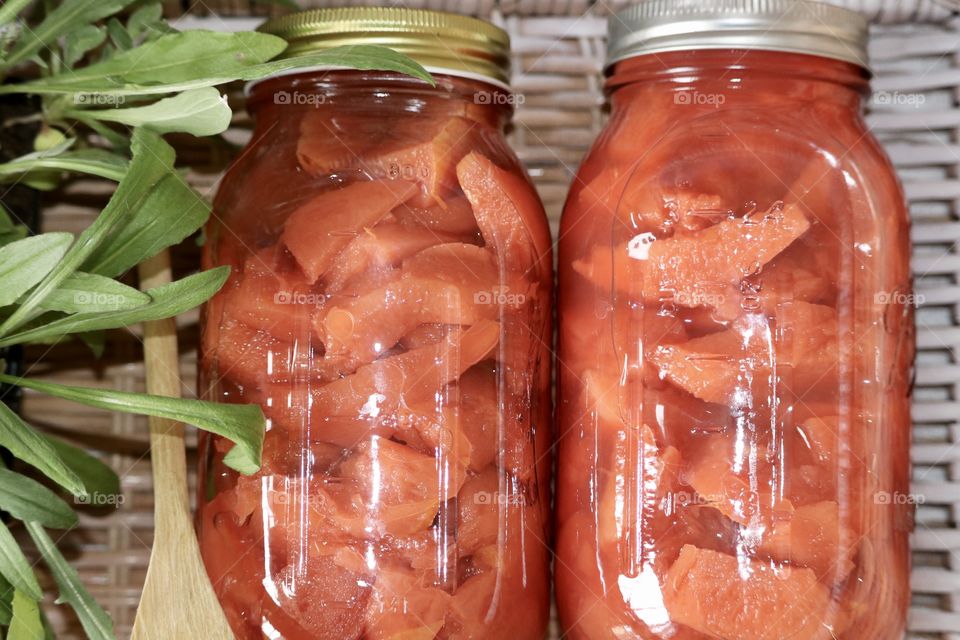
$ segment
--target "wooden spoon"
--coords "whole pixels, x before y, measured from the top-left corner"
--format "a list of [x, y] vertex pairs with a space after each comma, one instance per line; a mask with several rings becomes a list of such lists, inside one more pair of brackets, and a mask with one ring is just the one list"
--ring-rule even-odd
[[[203, 565], [190, 513], [183, 424], [165, 419], [149, 418], [155, 506], [155, 534], [145, 583], [133, 627], [132, 640], [165, 640], [195, 638], [207, 640], [231, 640], [233, 636]], [[144, 323], [144, 344], [147, 391], [151, 394], [180, 397], [179, 363], [175, 320], [171, 318]], [[164, 251], [139, 266], [141, 288], [147, 289], [169, 283], [171, 276], [169, 252]]]

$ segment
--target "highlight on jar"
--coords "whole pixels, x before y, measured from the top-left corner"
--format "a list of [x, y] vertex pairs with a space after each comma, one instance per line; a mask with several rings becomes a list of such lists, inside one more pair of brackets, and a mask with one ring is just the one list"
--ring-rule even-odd
[[513, 110], [507, 83], [509, 43], [505, 32], [480, 20], [444, 13], [393, 8], [316, 9], [269, 21], [261, 30], [286, 38], [294, 55], [373, 40], [410, 56], [431, 72], [435, 85], [394, 72], [312, 69], [259, 82], [250, 89], [249, 108], [256, 121], [253, 139], [228, 172], [217, 195], [204, 258], [209, 265], [231, 265], [228, 284], [204, 311], [200, 371], [207, 398], [260, 404], [268, 420], [261, 471], [241, 476], [223, 464], [230, 444], [216, 437], [204, 441], [198, 520], [202, 554], [215, 590], [238, 639], [543, 638], [549, 611], [551, 244], [543, 206], [502, 134]]
[[861, 120], [862, 99], [869, 93], [863, 18], [833, 6], [807, 2], [644, 3], [611, 17], [607, 72], [611, 119], [580, 168], [564, 210], [559, 239], [559, 355], [556, 582], [557, 606], [565, 639], [647, 638], [749, 640], [902, 638], [909, 599], [909, 548], [914, 501], [894, 498], [909, 495], [909, 396], [914, 344], [907, 216], [904, 198], [890, 163]]

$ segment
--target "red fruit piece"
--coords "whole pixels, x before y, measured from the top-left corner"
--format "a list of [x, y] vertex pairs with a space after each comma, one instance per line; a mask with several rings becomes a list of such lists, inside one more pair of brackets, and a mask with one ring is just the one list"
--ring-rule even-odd
[[435, 399], [409, 407], [409, 412], [404, 412], [402, 419], [401, 438], [426, 450], [437, 451], [447, 459], [455, 461], [475, 472], [482, 471], [495, 460], [500, 449], [500, 433], [496, 374], [492, 366], [482, 363], [471, 368], [454, 384], [449, 385], [446, 395], [448, 404], [439, 408]]
[[395, 207], [411, 198], [418, 191], [415, 183], [399, 180], [371, 180], [353, 183], [341, 188], [320, 194], [298, 208], [287, 218], [281, 238], [283, 242], [296, 259], [310, 283], [315, 282], [329, 270], [338, 254], [366, 227], [374, 226]]
[[443, 626], [451, 596], [441, 589], [431, 586], [424, 586], [418, 573], [410, 570], [380, 568], [377, 572], [372, 595], [366, 613], [365, 637], [371, 640], [432, 640]]
[[510, 499], [514, 500], [514, 505], [523, 498], [517, 494], [505, 495], [509, 491], [516, 489], [509, 477], [503, 476], [504, 483], [501, 489], [502, 473], [494, 467], [488, 467], [485, 471], [465, 482], [458, 496], [457, 547], [460, 555], [467, 556], [484, 546], [496, 543], [501, 526], [500, 513], [510, 507]]
[[839, 426], [838, 417], [811, 417], [801, 423], [797, 428], [797, 434], [818, 463], [822, 463], [823, 467], [831, 470], [836, 461], [837, 451], [840, 445], [839, 438]]
[[265, 332], [256, 330], [229, 318], [220, 326], [219, 339], [216, 349], [217, 366], [215, 371], [220, 378], [242, 385], [247, 392], [274, 382], [297, 380], [323, 382], [334, 380], [355, 371], [357, 364], [338, 358], [324, 358], [316, 355], [310, 345], [310, 340], [287, 342], [275, 339]]
[[736, 296], [736, 287], [742, 279], [758, 272], [770, 261], [809, 229], [810, 223], [797, 206], [787, 205], [765, 213], [754, 213], [738, 218], [729, 218], [698, 232], [658, 239], [650, 232], [641, 233], [625, 244], [614, 247], [612, 256], [609, 248], [596, 247], [588, 260], [577, 260], [573, 264], [575, 270], [588, 278], [603, 290], [614, 289], [635, 299], [641, 297], [648, 301], [668, 301], [686, 307], [707, 306], [719, 308]]
[[233, 630], [250, 629], [250, 633], [259, 632], [259, 611], [262, 594], [259, 584], [264, 575], [263, 563], [258, 558], [261, 552], [256, 538], [251, 538], [251, 532], [241, 524], [245, 518], [234, 517], [236, 494], [231, 490], [219, 494], [211, 501], [200, 507], [198, 533], [204, 564], [212, 585], [224, 607], [224, 612]]
[[789, 516], [793, 511], [793, 506], [789, 501], [780, 498], [765, 478], [751, 477], [755, 474], [747, 467], [748, 463], [743, 460], [744, 454], [739, 454], [735, 448], [732, 439], [724, 435], [712, 435], [700, 442], [697, 452], [688, 456], [690, 464], [683, 475], [684, 479], [706, 503], [737, 523], [758, 530], [762, 527], [768, 527], [779, 518]]
[[468, 329], [451, 331], [442, 342], [381, 359], [361, 367], [353, 374], [316, 389], [311, 389], [306, 385], [271, 385], [268, 396], [258, 399], [265, 413], [277, 427], [300, 432], [315, 441], [323, 441], [350, 448], [369, 435], [372, 429], [377, 433], [389, 434], [396, 427], [396, 413], [401, 404], [415, 405], [440, 392], [443, 386], [456, 379], [474, 364], [488, 357], [499, 341], [499, 323], [482, 320]]
[[476, 152], [471, 152], [460, 161], [456, 169], [460, 185], [471, 204], [486, 246], [495, 252], [508, 269], [524, 273], [538, 265], [543, 269], [549, 268], [551, 257], [551, 242], [547, 228], [538, 221], [545, 214], [536, 192], [529, 182], [513, 172], [501, 168], [484, 156]]
[[[837, 380], [837, 363], [840, 356], [837, 335], [837, 314], [833, 308], [799, 301], [777, 305], [773, 322], [758, 314], [745, 315], [732, 329], [710, 334], [675, 345], [660, 345], [649, 355], [662, 376], [702, 400], [715, 403], [728, 403], [741, 396], [753, 394], [755, 402], [763, 402], [759, 396], [772, 394], [772, 382], [801, 397], [815, 389], [834, 390]], [[770, 381], [770, 374], [775, 372], [777, 381]]]
[[323, 296], [312, 293], [311, 287], [290, 255], [279, 245], [273, 245], [247, 258], [244, 264], [242, 273], [235, 275], [236, 284], [221, 294], [224, 317], [238, 320], [251, 327], [265, 331], [275, 337], [289, 341], [309, 338], [312, 316], [323, 303]]
[[330, 294], [339, 291], [353, 278], [370, 269], [384, 271], [396, 266], [406, 258], [433, 245], [457, 241], [458, 237], [452, 234], [417, 226], [385, 222], [372, 227], [363, 229], [361, 234], [352, 240], [338, 256], [336, 261], [323, 277], [325, 293]]
[[274, 576], [275, 583], [284, 585], [278, 591], [276, 607], [268, 606], [268, 610], [273, 609], [266, 617], [282, 636], [289, 639], [352, 640], [360, 637], [363, 629], [363, 614], [371, 595], [370, 578], [339, 565], [332, 554], [311, 554], [307, 562], [288, 565]]
[[697, 233], [654, 241], [648, 245], [635, 247], [628, 245], [628, 255], [632, 248], [635, 257], [647, 253], [644, 263], [643, 295], [645, 299], [659, 299], [667, 291], [671, 299], [684, 306], [717, 306], [715, 301], [724, 299], [728, 294], [728, 288], [750, 274], [755, 273], [809, 229], [810, 223], [798, 207], [787, 205], [781, 210], [751, 214], [738, 218], [727, 219]]
[[758, 381], [763, 379], [760, 369], [764, 366], [760, 358], [763, 352], [752, 354], [742, 346], [745, 338], [736, 331], [730, 330], [710, 334], [675, 345], [660, 345], [650, 354], [650, 358], [660, 371], [661, 376], [698, 398], [713, 403], [723, 404], [729, 401], [739, 388], [745, 386], [744, 375], [757, 376]]
[[774, 524], [772, 530], [765, 535], [758, 551], [761, 555], [811, 569], [822, 580], [839, 583], [848, 575], [854, 566], [852, 557], [856, 549], [852, 532], [841, 524], [838, 502], [823, 501], [796, 508], [790, 516]]
[[730, 215], [730, 208], [726, 206], [720, 196], [693, 192], [682, 188], [670, 189], [632, 179], [635, 173], [624, 167], [611, 167], [586, 184], [578, 195], [580, 206], [596, 214], [605, 214], [613, 218], [624, 220], [630, 219], [640, 224], [640, 230], [665, 234], [684, 231], [688, 232], [701, 230]]
[[808, 569], [773, 568], [764, 562], [746, 562], [734, 556], [686, 545], [669, 571], [663, 589], [663, 598], [672, 620], [715, 638], [730, 640], [783, 640], [789, 638], [808, 640], [827, 640], [836, 637], [842, 631], [837, 624], [838, 618], [828, 590], [818, 583], [815, 573]]
[[392, 213], [401, 224], [414, 227], [425, 227], [440, 233], [446, 233], [461, 236], [475, 236], [478, 232], [477, 222], [470, 203], [463, 195], [454, 195], [435, 205], [425, 208], [417, 207], [406, 204], [401, 205]]
[[834, 398], [839, 380], [838, 364], [842, 358], [840, 342], [838, 338], [838, 313], [831, 307], [798, 301], [778, 305], [776, 312], [777, 329], [776, 333], [777, 371], [783, 385], [794, 394], [802, 398], [814, 391], [823, 391], [828, 398]]
[[[427, 528], [433, 521], [441, 504], [456, 495], [464, 481], [463, 474], [454, 469], [442, 469], [434, 456], [421, 454], [404, 445], [376, 436], [356, 447], [356, 451], [342, 462], [339, 475], [360, 487], [365, 503], [386, 530], [400, 535], [400, 531], [419, 531]], [[404, 521], [399, 521], [396, 515], [402, 516]]]
[[495, 319], [501, 306], [494, 299], [500, 278], [495, 260], [489, 251], [472, 245], [453, 243], [429, 248], [405, 260], [398, 277], [386, 285], [376, 287], [351, 301], [333, 305], [316, 319], [317, 333], [322, 336], [328, 353], [344, 355], [370, 361], [392, 347], [405, 335], [424, 323], [470, 325], [482, 319]]

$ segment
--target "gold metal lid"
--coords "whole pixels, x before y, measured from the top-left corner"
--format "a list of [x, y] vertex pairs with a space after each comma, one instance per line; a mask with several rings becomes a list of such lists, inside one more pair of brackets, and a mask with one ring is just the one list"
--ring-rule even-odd
[[283, 56], [292, 57], [337, 46], [354, 44], [381, 45], [409, 56], [432, 72], [489, 80], [504, 86], [509, 82], [510, 58], [510, 41], [506, 32], [483, 20], [452, 13], [391, 7], [344, 7], [302, 11], [267, 21], [257, 30], [286, 39], [289, 45]]

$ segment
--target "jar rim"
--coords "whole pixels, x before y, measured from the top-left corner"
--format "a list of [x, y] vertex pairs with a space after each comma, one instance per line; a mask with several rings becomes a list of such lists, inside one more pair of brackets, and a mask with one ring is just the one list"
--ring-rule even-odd
[[499, 85], [508, 85], [510, 74], [510, 37], [504, 30], [482, 19], [447, 12], [396, 7], [339, 7], [302, 11], [268, 20], [257, 31], [277, 36], [289, 42], [283, 58], [293, 58], [343, 45], [381, 45], [408, 56], [429, 70], [434, 68], [452, 75], [475, 78], [480, 76]]
[[811, 55], [841, 60], [869, 70], [867, 43], [869, 24], [864, 16], [845, 8], [809, 0], [645, 0], [611, 16], [608, 22], [608, 46], [605, 67], [607, 73], [616, 62], [641, 55], [690, 50], [762, 50]]

